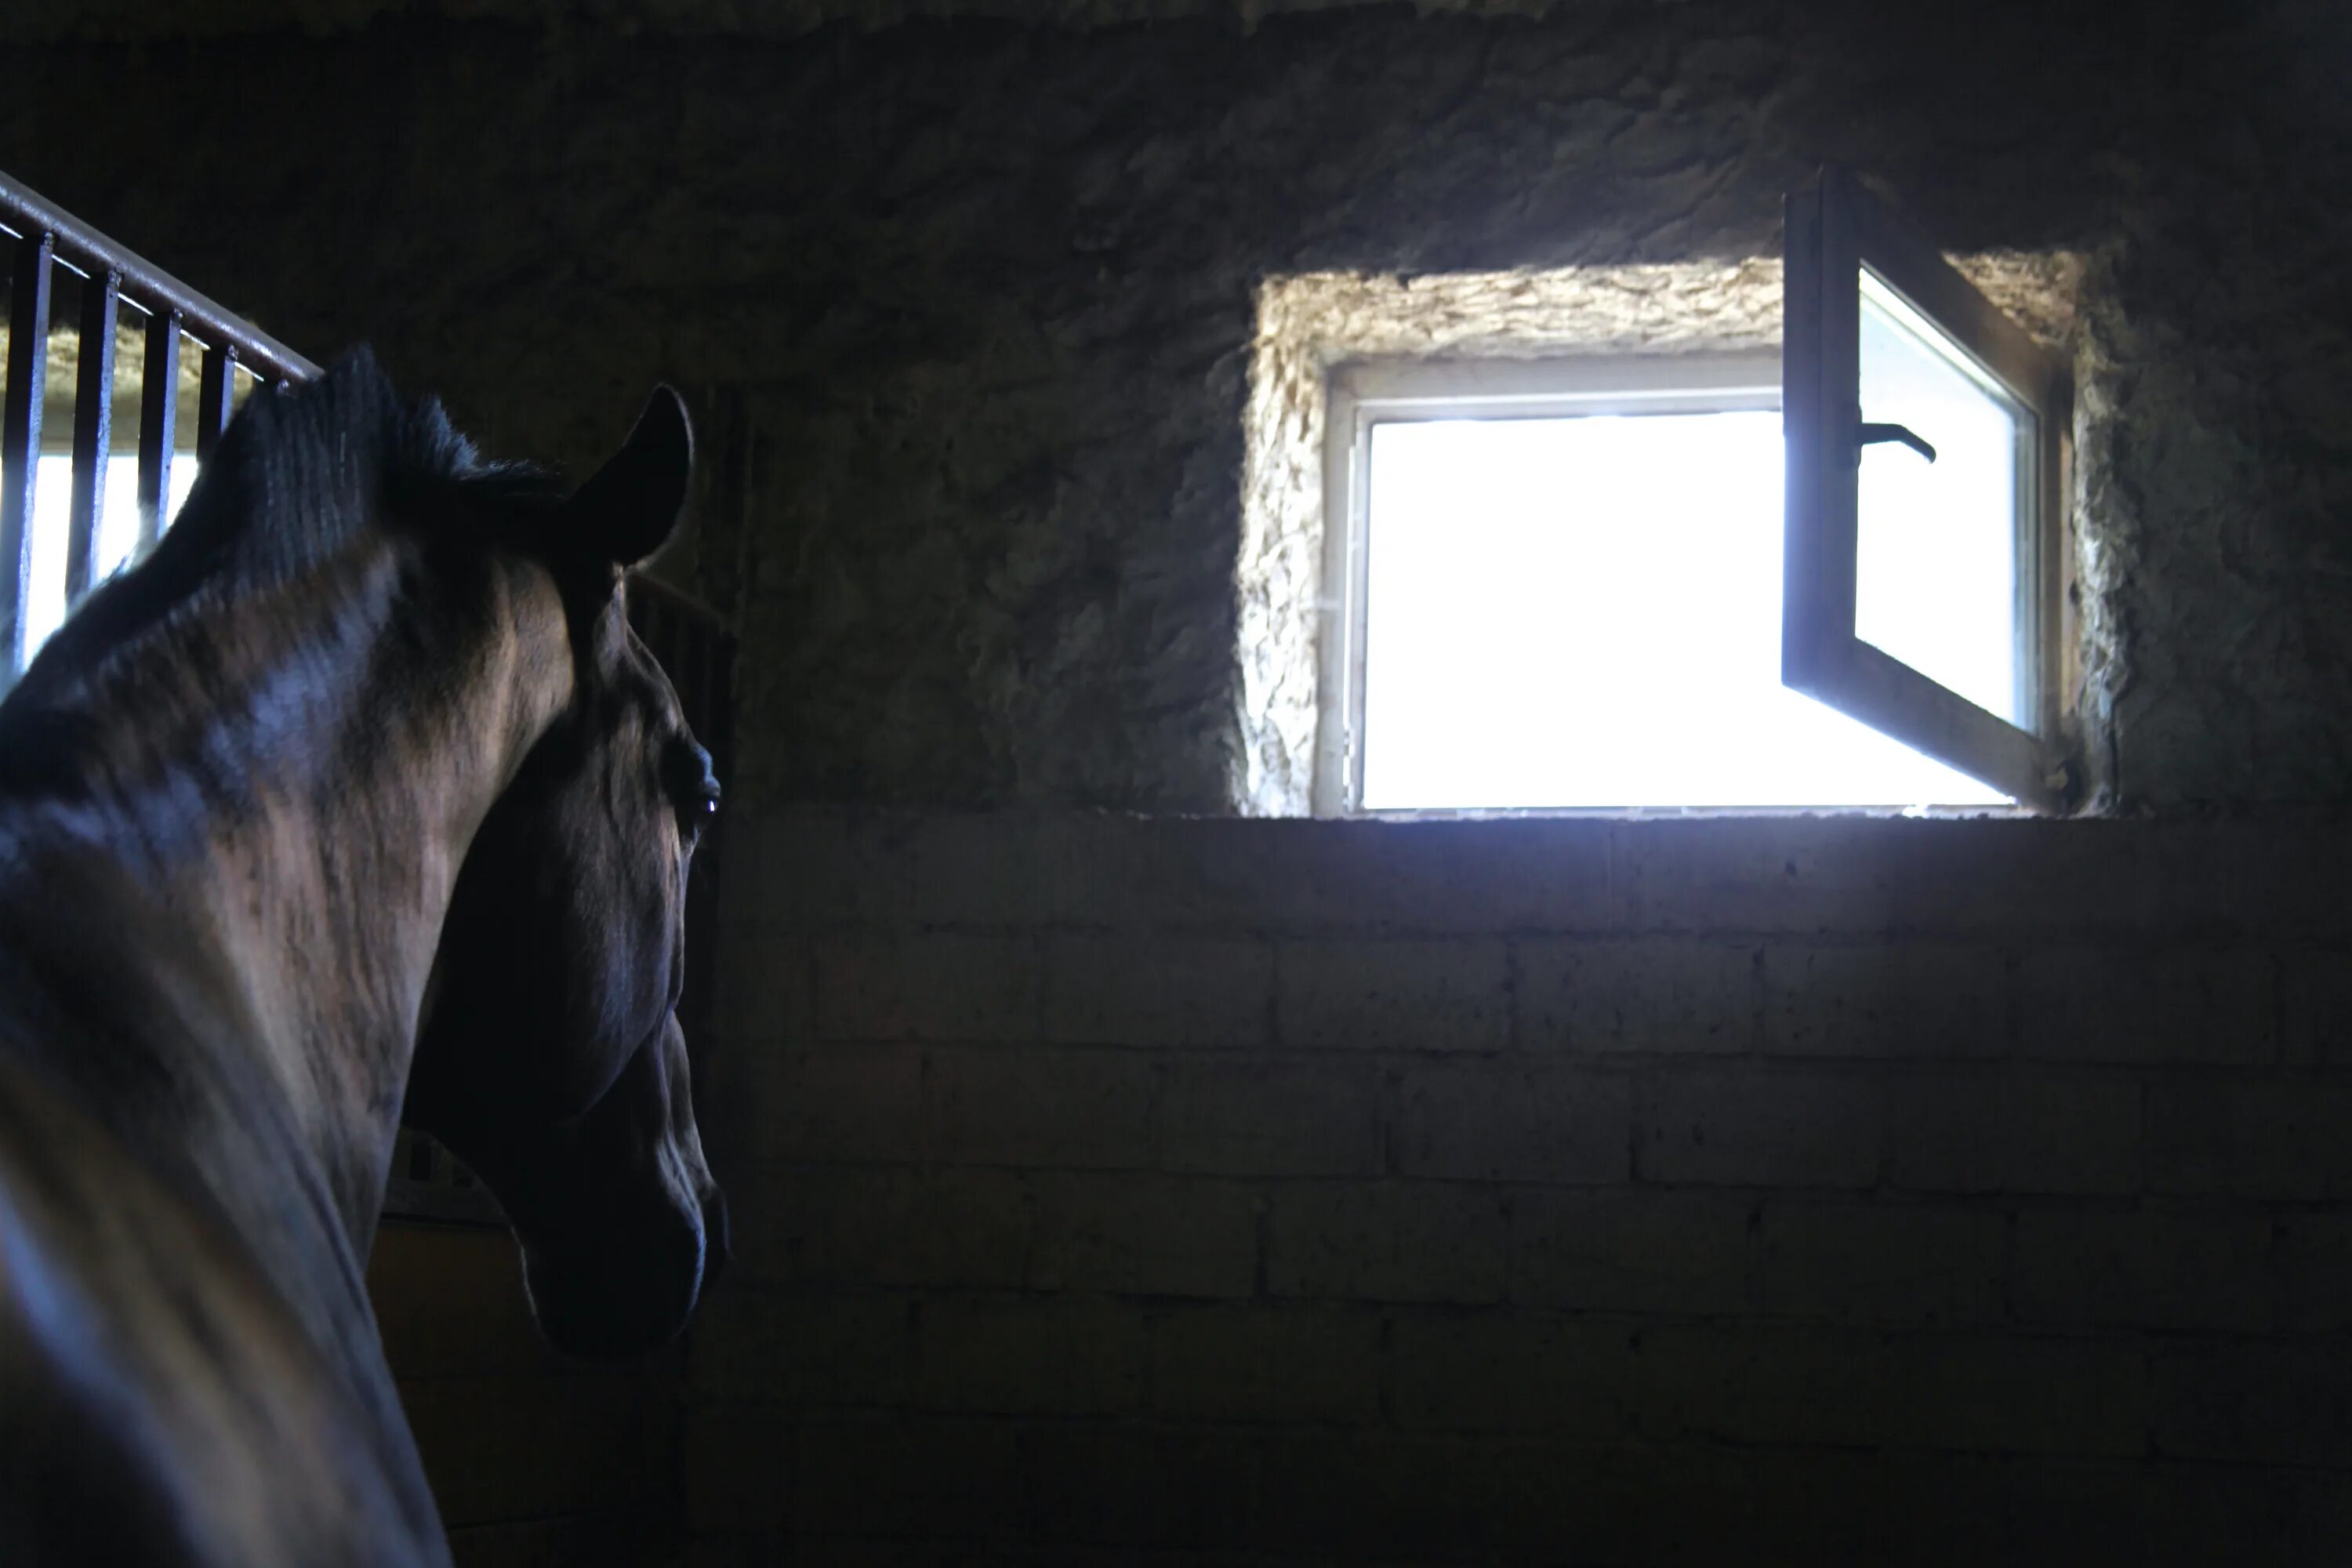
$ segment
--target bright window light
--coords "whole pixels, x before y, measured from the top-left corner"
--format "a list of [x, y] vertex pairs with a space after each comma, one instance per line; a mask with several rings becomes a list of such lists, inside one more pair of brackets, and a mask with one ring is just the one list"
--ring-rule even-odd
[[[39, 458], [29, 546], [29, 582], [24, 607], [27, 660], [64, 620], [73, 461], [69, 454], [45, 454]], [[97, 583], [128, 562], [137, 542], [139, 528], [137, 500], [138, 463], [135, 452], [112, 456], [107, 466], [99, 524]], [[193, 451], [176, 453], [171, 465], [166, 520], [175, 515], [196, 479], [198, 465]]]
[[[1368, 432], [1362, 553], [1361, 809], [1998, 805], [2007, 797], [1780, 684], [1783, 440], [1778, 411], [1735, 411], [1381, 420]], [[2000, 712], [2011, 707], [2010, 547], [1978, 542], [1957, 565], [1951, 540], [1907, 501], [1865, 545], [1867, 637]], [[1966, 436], [1940, 412], [1904, 419], [1954, 444], [1959, 465], [1984, 463], [2005, 438], [1979, 410]], [[1914, 453], [1873, 451], [1871, 485], [1906, 461], [1927, 467]]]
[[1865, 271], [1861, 280], [1859, 341], [1861, 419], [1901, 424], [1930, 439], [1938, 455], [1932, 465], [1900, 445], [1882, 442], [1864, 448], [1858, 478], [1855, 635], [2012, 724], [2030, 724], [2031, 692], [2021, 687], [2012, 620], [2017, 595], [2016, 566], [2021, 477], [2030, 477], [2032, 417], [1965, 359], [1942, 333]]

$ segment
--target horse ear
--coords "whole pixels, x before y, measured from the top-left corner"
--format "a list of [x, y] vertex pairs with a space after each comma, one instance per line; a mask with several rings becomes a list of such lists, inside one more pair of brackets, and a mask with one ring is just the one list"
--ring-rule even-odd
[[566, 549], [589, 552], [621, 566], [631, 566], [653, 555], [667, 542], [678, 521], [687, 497], [692, 465], [692, 433], [683, 400], [673, 388], [658, 385], [620, 450], [579, 488], [563, 506], [558, 535]]

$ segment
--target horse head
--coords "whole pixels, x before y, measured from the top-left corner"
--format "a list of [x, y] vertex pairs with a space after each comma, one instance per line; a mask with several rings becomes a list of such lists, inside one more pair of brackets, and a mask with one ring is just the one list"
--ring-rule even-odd
[[671, 685], [626, 622], [625, 569], [657, 552], [675, 529], [689, 479], [692, 439], [680, 400], [659, 390], [618, 455], [532, 529], [530, 542], [559, 590], [572, 662], [571, 699], [489, 811], [464, 859], [443, 931], [404, 1117], [438, 1138], [477, 1171], [506, 1209], [523, 1248], [527, 1285], [541, 1328], [560, 1350], [596, 1358], [641, 1354], [677, 1333], [725, 1252], [724, 1208], [703, 1156], [691, 1107], [685, 1044], [674, 1014], [682, 979], [685, 886], [695, 844], [719, 799], [709, 756], [688, 732]]

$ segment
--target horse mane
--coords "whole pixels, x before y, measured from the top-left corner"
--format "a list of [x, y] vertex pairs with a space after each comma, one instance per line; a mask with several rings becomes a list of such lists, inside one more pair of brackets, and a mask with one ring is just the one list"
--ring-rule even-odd
[[191, 636], [210, 613], [272, 586], [290, 582], [337, 556], [362, 532], [400, 520], [460, 519], [490, 530], [501, 520], [546, 512], [564, 491], [555, 475], [534, 465], [484, 461], [435, 399], [403, 397], [364, 345], [344, 355], [320, 380], [296, 388], [258, 387], [220, 439], [175, 520], [146, 560], [100, 584], [49, 638], [0, 708], [0, 797], [76, 783], [95, 719], [93, 697], [132, 674], [140, 652], [160, 637]]

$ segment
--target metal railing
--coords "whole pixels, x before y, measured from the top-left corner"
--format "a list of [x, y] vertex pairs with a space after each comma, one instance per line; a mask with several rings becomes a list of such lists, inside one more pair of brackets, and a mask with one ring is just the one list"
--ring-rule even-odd
[[139, 525], [133, 556], [151, 547], [168, 517], [183, 337], [202, 350], [194, 450], [201, 464], [228, 421], [238, 373], [279, 384], [310, 380], [320, 373], [312, 362], [4, 174], [0, 174], [0, 231], [14, 237], [4, 402], [0, 400], [0, 689], [12, 681], [29, 658], [26, 609], [32, 588], [34, 536], [50, 343], [52, 287], [60, 268], [82, 279], [64, 593], [68, 610], [100, 576], [100, 521], [110, 454], [118, 323], [124, 305], [146, 317], [137, 450]]

